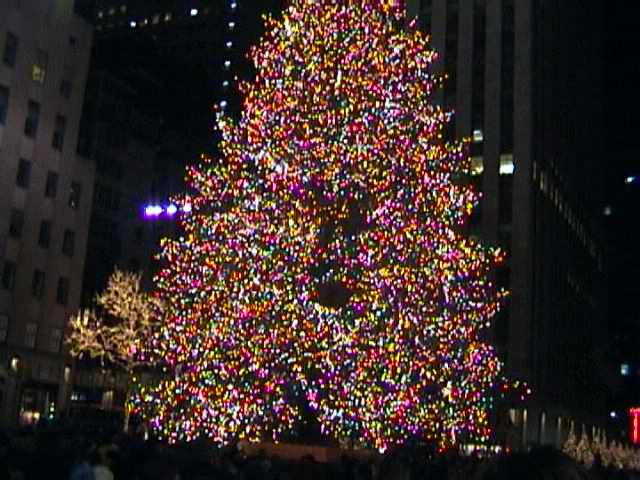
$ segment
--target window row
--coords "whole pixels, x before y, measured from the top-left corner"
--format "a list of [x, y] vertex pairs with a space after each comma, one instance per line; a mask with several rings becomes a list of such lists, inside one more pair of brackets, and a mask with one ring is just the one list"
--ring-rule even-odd
[[[46, 338], [47, 343], [46, 347], [48, 351], [55, 353], [59, 352], [61, 347], [63, 332], [61, 328], [52, 328]], [[38, 324], [32, 322], [26, 323], [24, 342], [24, 346], [35, 349], [38, 330]], [[0, 314], [0, 343], [6, 343], [8, 336], [9, 324], [9, 320], [8, 316]]]
[[[13, 291], [16, 285], [17, 269], [17, 264], [12, 261], [6, 261], [3, 266], [1, 280], [1, 285], [3, 290]], [[46, 275], [44, 271], [36, 269], [32, 272], [31, 290], [32, 296], [37, 299], [42, 299], [44, 296], [46, 281]], [[60, 305], [68, 305], [70, 287], [70, 282], [69, 277], [59, 276], [56, 289], [56, 303]]]
[[[32, 162], [24, 159], [20, 159], [16, 176], [16, 185], [25, 189], [29, 188], [31, 181]], [[52, 171], [48, 171], [45, 183], [44, 194], [46, 198], [54, 199], [57, 195], [59, 176], [57, 172]], [[79, 204], [82, 188], [81, 183], [73, 181], [71, 185], [69, 193], [68, 204], [69, 208], [77, 209]]]
[[[18, 240], [22, 236], [24, 228], [24, 213], [22, 210], [14, 209], [10, 213], [9, 236]], [[38, 245], [42, 248], [49, 248], [51, 237], [51, 230], [52, 226], [50, 220], [42, 220], [40, 224], [38, 236]], [[76, 235], [74, 231], [70, 229], [65, 229], [62, 244], [61, 251], [65, 256], [72, 257], [75, 251], [75, 245]]]
[[[47, 72], [49, 64], [49, 59], [48, 54], [45, 50], [36, 49], [36, 57], [31, 69], [31, 76], [33, 81], [43, 85], [47, 77]], [[17, 36], [11, 32], [7, 32], [5, 36], [4, 46], [2, 52], [2, 61], [6, 66], [14, 68], [16, 64], [18, 51], [19, 41]], [[73, 87], [74, 73], [73, 68], [69, 65], [64, 65], [62, 76], [58, 89], [61, 96], [67, 99], [71, 97]], [[69, 37], [69, 41], [70, 45], [74, 46], [76, 42], [75, 37]]]
[[[25, 136], [35, 139], [37, 135], [40, 123], [40, 104], [30, 99], [27, 106], [27, 117], [26, 115], [23, 131]], [[52, 148], [58, 151], [62, 151], [64, 144], [67, 127], [67, 118], [63, 115], [57, 113], [54, 119], [53, 133], [51, 143]], [[9, 102], [9, 89], [0, 84], [0, 124], [5, 124], [8, 112]]]

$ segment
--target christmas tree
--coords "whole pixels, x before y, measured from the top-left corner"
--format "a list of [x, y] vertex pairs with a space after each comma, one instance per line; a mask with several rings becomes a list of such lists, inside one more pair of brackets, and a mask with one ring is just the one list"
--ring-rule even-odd
[[255, 80], [240, 87], [245, 99], [239, 122], [220, 116], [222, 159], [204, 158], [187, 173], [192, 192], [182, 200], [190, 212], [182, 218], [184, 236], [163, 242], [164, 267], [157, 279], [158, 293], [168, 312], [163, 332], [153, 346], [173, 376], [140, 396], [152, 425], [161, 437], [176, 440], [205, 435], [215, 440], [275, 438], [294, 427], [301, 414], [300, 398], [315, 412], [324, 432], [339, 439], [347, 438], [382, 450], [414, 436], [446, 447], [466, 437], [487, 440], [489, 396], [501, 366], [492, 348], [480, 339], [503, 297], [487, 278], [501, 254], [460, 234], [478, 198], [465, 179], [470, 167], [465, 141], [446, 141], [444, 132], [452, 114], [433, 104], [432, 95], [443, 79], [431, 71], [436, 56], [425, 35], [404, 25], [403, 9], [392, 0], [292, 0], [281, 21], [267, 19], [268, 33], [251, 53], [257, 72]]

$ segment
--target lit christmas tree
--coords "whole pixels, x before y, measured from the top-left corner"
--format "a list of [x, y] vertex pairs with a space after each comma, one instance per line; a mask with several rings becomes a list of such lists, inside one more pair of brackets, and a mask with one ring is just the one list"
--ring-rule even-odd
[[221, 443], [234, 439], [277, 438], [300, 419], [300, 395], [316, 413], [324, 432], [341, 440], [346, 438], [383, 450], [414, 436], [446, 447], [466, 437], [487, 440], [489, 398], [501, 366], [492, 348], [480, 339], [503, 298], [487, 277], [501, 253], [466, 238], [460, 232], [478, 198], [464, 179], [470, 168], [464, 142], [446, 142], [443, 134], [451, 114], [432, 103], [431, 96], [442, 80], [430, 70], [436, 55], [422, 32], [403, 28], [403, 10], [392, 0], [292, 0], [281, 21], [268, 20], [269, 33], [251, 53], [258, 74], [253, 82], [240, 87], [246, 99], [239, 123], [220, 116], [222, 160], [204, 159], [187, 173], [193, 192], [184, 200], [191, 212], [183, 217], [184, 236], [163, 243], [164, 268], [157, 279], [158, 293], [168, 309], [167, 322], [155, 346], [174, 376], [141, 396], [151, 427], [168, 440], [191, 439], [203, 434]]

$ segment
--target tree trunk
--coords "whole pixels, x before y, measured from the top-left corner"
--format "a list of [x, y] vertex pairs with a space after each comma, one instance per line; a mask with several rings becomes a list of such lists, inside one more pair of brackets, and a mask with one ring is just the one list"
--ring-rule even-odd
[[128, 407], [126, 403], [125, 402], [124, 411], [123, 430], [124, 433], [128, 433], [129, 429], [129, 422], [130, 412]]
[[132, 386], [131, 375], [128, 376], [125, 392], [125, 398], [123, 407], [124, 409], [123, 427], [123, 431], [126, 435], [129, 431], [130, 408], [129, 405], [129, 398], [131, 394]]

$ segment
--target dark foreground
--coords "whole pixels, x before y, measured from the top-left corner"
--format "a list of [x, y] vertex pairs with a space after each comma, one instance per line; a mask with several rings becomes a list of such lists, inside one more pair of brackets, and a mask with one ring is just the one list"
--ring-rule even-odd
[[345, 457], [332, 463], [318, 463], [311, 456], [292, 461], [262, 454], [248, 456], [234, 448], [217, 449], [203, 443], [169, 447], [160, 443], [119, 435], [105, 435], [98, 432], [41, 431], [19, 433], [12, 436], [3, 435], [0, 439], [0, 479], [129, 480], [295, 480], [299, 479], [322, 480], [532, 480], [611, 480], [640, 479], [638, 473], [604, 469], [596, 462], [590, 469], [586, 469], [555, 449], [545, 447], [532, 449], [529, 453], [507, 455], [486, 459], [460, 456], [454, 453], [432, 456], [425, 451], [399, 452], [374, 460], [361, 460]]

